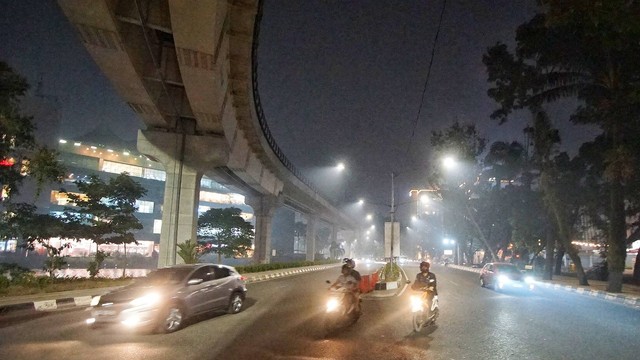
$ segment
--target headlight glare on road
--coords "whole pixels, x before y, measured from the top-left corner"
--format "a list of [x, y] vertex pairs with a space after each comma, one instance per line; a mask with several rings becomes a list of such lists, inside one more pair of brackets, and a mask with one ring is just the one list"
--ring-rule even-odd
[[95, 296], [91, 298], [90, 306], [97, 306], [99, 303], [101, 296]]
[[96, 321], [96, 319], [94, 318], [89, 318], [85, 320], [85, 322], [87, 325], [91, 325], [95, 323]]
[[156, 293], [150, 293], [140, 297], [139, 297], [131, 301], [130, 304], [133, 306], [152, 306], [156, 304], [160, 301], [161, 297], [160, 294]]
[[534, 279], [532, 276], [528, 276], [524, 277], [524, 282], [528, 284], [533, 284], [535, 280]]

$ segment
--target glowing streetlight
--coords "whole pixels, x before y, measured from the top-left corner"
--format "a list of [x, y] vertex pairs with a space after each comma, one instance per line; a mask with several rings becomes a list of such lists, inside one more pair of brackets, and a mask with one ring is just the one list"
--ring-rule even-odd
[[364, 203], [364, 199], [359, 199], [358, 202], [359, 205], [363, 205]]
[[448, 156], [444, 158], [443, 158], [442, 162], [443, 166], [447, 169], [452, 169], [456, 167], [457, 166], [457, 162], [455, 158], [452, 156]]
[[371, 221], [373, 217], [372, 214], [367, 214], [366, 219], [369, 221]]
[[344, 163], [342, 162], [341, 162], [336, 165], [336, 169], [340, 172], [344, 171], [346, 167]]

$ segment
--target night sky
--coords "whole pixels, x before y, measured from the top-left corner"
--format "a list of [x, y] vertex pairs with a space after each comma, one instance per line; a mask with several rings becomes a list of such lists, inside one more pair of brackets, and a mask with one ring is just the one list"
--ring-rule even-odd
[[[337, 200], [348, 201], [363, 197], [380, 204], [390, 202], [391, 172], [397, 173], [397, 202], [407, 201], [409, 189], [423, 187], [429, 159], [429, 139], [432, 131], [444, 129], [454, 122], [475, 123], [482, 135], [490, 140], [523, 141], [522, 130], [529, 116], [523, 113], [501, 127], [488, 118], [496, 106], [486, 93], [489, 86], [481, 59], [487, 48], [500, 41], [512, 44], [517, 26], [531, 18], [536, 10], [534, 0], [447, 0], [427, 88], [422, 97], [443, 1], [373, 1], [265, 0], [258, 57], [259, 92], [270, 129], [286, 156], [313, 181]], [[134, 140], [141, 122], [118, 96], [88, 54], [55, 1], [47, 0], [0, 1], [0, 58], [28, 79], [33, 88], [42, 77], [42, 92], [59, 100], [63, 135], [70, 138], [82, 136], [103, 122], [126, 140]], [[559, 125], [566, 149], [574, 149], [594, 132], [586, 129]], [[347, 171], [334, 178], [325, 178], [321, 171], [335, 165], [339, 160], [346, 163]]]

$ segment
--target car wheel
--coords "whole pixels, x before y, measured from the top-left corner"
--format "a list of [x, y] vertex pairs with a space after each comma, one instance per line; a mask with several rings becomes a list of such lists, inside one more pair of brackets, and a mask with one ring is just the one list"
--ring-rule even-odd
[[164, 315], [160, 318], [158, 326], [158, 330], [163, 333], [170, 333], [175, 331], [179, 329], [183, 324], [184, 316], [184, 312], [181, 307], [177, 304], [172, 304], [167, 307], [163, 313]]
[[234, 314], [239, 313], [242, 309], [243, 304], [244, 300], [241, 294], [236, 292], [231, 295], [229, 302], [228, 311], [228, 313]]

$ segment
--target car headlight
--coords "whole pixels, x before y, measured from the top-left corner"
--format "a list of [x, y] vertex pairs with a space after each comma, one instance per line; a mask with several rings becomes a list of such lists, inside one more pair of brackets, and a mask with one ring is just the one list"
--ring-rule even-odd
[[501, 283], [506, 283], [510, 281], [509, 277], [505, 275], [502, 275], [498, 276], [498, 281]]
[[152, 306], [160, 302], [161, 298], [160, 294], [156, 293], [150, 293], [140, 297], [139, 297], [131, 301], [130, 304], [133, 306]]
[[528, 276], [524, 277], [524, 282], [528, 284], [533, 284], [535, 281], [533, 277], [531, 276]]
[[90, 306], [97, 306], [99, 303], [101, 296], [95, 296], [91, 298]]

